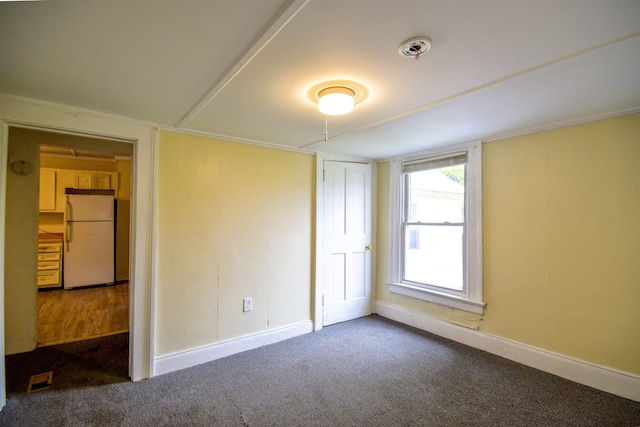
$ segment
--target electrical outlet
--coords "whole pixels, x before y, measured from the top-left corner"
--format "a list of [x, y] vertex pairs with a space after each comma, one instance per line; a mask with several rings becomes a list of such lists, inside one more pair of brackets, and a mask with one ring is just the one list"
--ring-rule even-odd
[[243, 312], [248, 312], [252, 310], [252, 298], [244, 298], [243, 301]]

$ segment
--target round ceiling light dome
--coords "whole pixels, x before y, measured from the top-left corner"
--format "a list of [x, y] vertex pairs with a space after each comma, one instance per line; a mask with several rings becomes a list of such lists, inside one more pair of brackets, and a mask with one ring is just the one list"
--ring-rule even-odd
[[317, 94], [318, 100], [318, 108], [321, 113], [328, 115], [340, 115], [349, 113], [355, 108], [355, 100], [356, 94], [355, 90], [345, 86], [332, 86], [320, 90]]
[[[305, 94], [308, 101], [318, 110], [325, 115], [332, 115], [347, 114], [353, 110], [358, 106], [368, 100], [370, 91], [365, 85], [356, 81], [343, 79], [330, 80], [320, 81], [314, 84], [307, 89]], [[333, 109], [330, 107], [325, 108], [325, 104], [333, 103], [332, 99], [343, 99], [344, 105], [340, 108]]]

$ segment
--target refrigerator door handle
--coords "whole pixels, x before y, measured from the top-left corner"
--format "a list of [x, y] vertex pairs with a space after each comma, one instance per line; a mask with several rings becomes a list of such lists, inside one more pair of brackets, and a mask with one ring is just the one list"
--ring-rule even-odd
[[71, 205], [69, 201], [69, 195], [66, 195], [66, 201], [65, 218], [65, 222], [67, 222], [70, 220], [71, 214]]
[[69, 250], [69, 243], [71, 239], [71, 227], [68, 221], [65, 224], [65, 251], [68, 252]]
[[71, 228], [69, 222], [71, 211], [71, 205], [69, 201], [69, 195], [65, 195], [66, 201], [66, 206], [64, 215], [65, 215], [64, 221], [65, 223], [65, 230], [64, 234], [65, 250], [67, 253], [69, 250], [69, 243], [71, 239], [70, 240]]

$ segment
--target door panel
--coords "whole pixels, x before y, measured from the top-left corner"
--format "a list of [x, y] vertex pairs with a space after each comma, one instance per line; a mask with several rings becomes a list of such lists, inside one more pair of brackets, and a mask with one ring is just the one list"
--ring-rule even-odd
[[345, 268], [346, 265], [345, 260], [345, 254], [332, 254], [331, 257], [332, 270], [331, 293], [330, 303], [344, 302], [346, 298], [346, 291]]
[[367, 296], [366, 289], [366, 255], [364, 251], [362, 252], [356, 252], [352, 254], [354, 274], [353, 287], [353, 298], [363, 298]]
[[371, 252], [366, 249], [371, 242], [371, 167], [367, 164], [324, 161], [324, 218], [325, 230], [324, 235], [325, 303], [323, 309], [323, 324], [327, 325], [371, 314], [371, 274]]

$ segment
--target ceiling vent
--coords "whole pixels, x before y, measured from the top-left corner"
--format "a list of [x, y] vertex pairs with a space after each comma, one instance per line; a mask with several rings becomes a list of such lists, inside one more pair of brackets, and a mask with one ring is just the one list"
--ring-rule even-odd
[[417, 59], [422, 55], [430, 50], [432, 42], [430, 38], [423, 36], [419, 36], [417, 37], [413, 37], [407, 40], [400, 45], [399, 49], [400, 53], [404, 56], [410, 57], [414, 57]]

